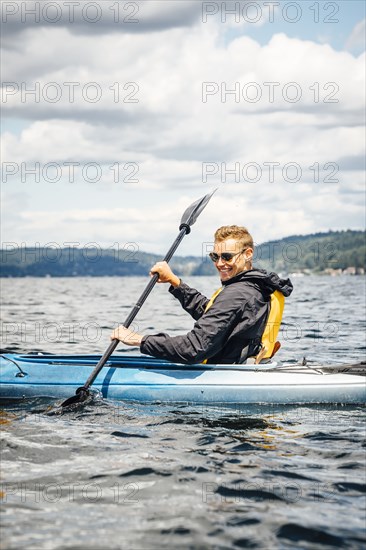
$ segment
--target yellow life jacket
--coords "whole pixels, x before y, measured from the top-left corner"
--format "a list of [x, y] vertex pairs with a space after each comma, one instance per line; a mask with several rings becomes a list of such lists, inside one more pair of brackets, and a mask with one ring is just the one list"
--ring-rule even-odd
[[214, 292], [207, 304], [205, 308], [205, 313], [208, 311], [214, 302], [219, 293], [223, 290], [224, 287], [223, 286]]
[[261, 339], [262, 349], [257, 358], [260, 356], [260, 360], [272, 357], [278, 350], [280, 346], [279, 342], [276, 341], [279, 332], [285, 303], [285, 297], [280, 291], [276, 290], [271, 296], [270, 310], [264, 331]]
[[[219, 293], [223, 290], [224, 287], [222, 286], [214, 292], [207, 304], [204, 312], [205, 314], [210, 308], [214, 302]], [[201, 363], [203, 364], [207, 364], [208, 359], [206, 359]]]

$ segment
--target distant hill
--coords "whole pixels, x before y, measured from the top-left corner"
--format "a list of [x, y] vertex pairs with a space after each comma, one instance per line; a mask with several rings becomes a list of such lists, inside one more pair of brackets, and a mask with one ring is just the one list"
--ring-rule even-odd
[[366, 231], [330, 231], [326, 233], [318, 233], [306, 235], [297, 235], [284, 238], [278, 241], [273, 241], [262, 244], [256, 250], [256, 263], [261, 264], [264, 268], [287, 273], [292, 272], [317, 273], [335, 270], [343, 270], [354, 268], [356, 272], [362, 273], [366, 266]]
[[[132, 244], [123, 250], [88, 248], [32, 248], [16, 247], [0, 250], [0, 268], [2, 277], [22, 277], [26, 276], [41, 277], [49, 276], [60, 277], [85, 276], [146, 276], [155, 261], [161, 260], [161, 256], [138, 251]], [[366, 265], [366, 232], [346, 230], [287, 237], [280, 240], [263, 243], [255, 248], [255, 266], [285, 274], [294, 272], [307, 274], [320, 273], [336, 274], [346, 270], [351, 274], [364, 273]], [[179, 276], [194, 275], [213, 275], [216, 271], [209, 258], [175, 256], [170, 263]]]

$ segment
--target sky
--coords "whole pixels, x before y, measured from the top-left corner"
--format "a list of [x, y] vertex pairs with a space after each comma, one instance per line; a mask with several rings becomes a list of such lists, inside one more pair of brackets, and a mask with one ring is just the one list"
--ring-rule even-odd
[[178, 232], [181, 215], [189, 204], [217, 187], [215, 195], [179, 248], [180, 255], [199, 255], [212, 244], [214, 230], [221, 225], [245, 225], [258, 243], [293, 235], [345, 229], [363, 229], [365, 225], [365, 182], [364, 178], [365, 118], [365, 3], [361, 1], [271, 1], [203, 2], [194, 0], [84, 1], [72, 2], [60, 1], [3, 1], [1, 5], [2, 34], [1, 51], [2, 75], [1, 160], [2, 246], [9, 249], [22, 246], [92, 246], [138, 249], [164, 255]]

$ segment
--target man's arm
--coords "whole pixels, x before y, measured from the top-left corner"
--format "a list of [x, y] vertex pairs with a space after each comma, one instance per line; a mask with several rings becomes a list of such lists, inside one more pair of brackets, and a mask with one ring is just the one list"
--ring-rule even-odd
[[185, 283], [181, 281], [179, 286], [175, 288], [170, 286], [169, 292], [176, 298], [177, 298], [184, 310], [191, 315], [193, 319], [197, 321], [197, 320], [201, 318], [209, 301], [206, 296], [205, 296], [195, 289], [190, 287]]
[[227, 287], [217, 298], [212, 306], [204, 316], [195, 323], [193, 330], [184, 335], [171, 337], [167, 334], [159, 334], [142, 337], [140, 348], [141, 352], [159, 358], [182, 363], [199, 363], [217, 354], [225, 345], [230, 335], [240, 320], [243, 330], [250, 328], [256, 322], [255, 309], [251, 300], [247, 300], [241, 293], [236, 292], [236, 289]]
[[170, 283], [169, 291], [174, 297], [178, 299], [185, 311], [191, 315], [197, 321], [202, 315], [209, 300], [202, 294], [181, 281], [173, 272], [167, 263], [168, 262], [157, 262], [151, 269], [150, 275], [157, 273], [159, 276], [158, 283]]
[[[170, 283], [170, 287], [169, 291], [179, 300], [182, 306], [195, 320], [199, 319], [202, 315], [208, 302], [207, 298], [196, 290], [181, 282], [180, 278], [175, 275], [167, 263], [166, 261], [158, 262], [151, 268], [150, 275], [152, 276], [157, 272], [159, 276], [158, 283]], [[121, 325], [112, 331], [111, 339], [117, 339], [127, 345], [139, 347], [144, 336], [132, 330]]]

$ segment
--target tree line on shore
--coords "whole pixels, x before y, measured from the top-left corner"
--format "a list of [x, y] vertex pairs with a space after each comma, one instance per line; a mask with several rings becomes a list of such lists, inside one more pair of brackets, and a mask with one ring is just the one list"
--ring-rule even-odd
[[[140, 251], [135, 243], [129, 243], [121, 249], [104, 249], [93, 246], [83, 248], [37, 247], [18, 246], [13, 243], [0, 250], [1, 277], [17, 277], [32, 276], [36, 277], [53, 276], [57, 277], [88, 276], [146, 276], [150, 268], [157, 260], [161, 260], [160, 256]], [[255, 247], [254, 266], [285, 274], [292, 273], [316, 274], [349, 272], [353, 274], [364, 273], [366, 265], [366, 231], [346, 230], [286, 237], [280, 240], [266, 242]], [[175, 256], [170, 263], [179, 276], [192, 276], [215, 275], [215, 268], [208, 256]]]

